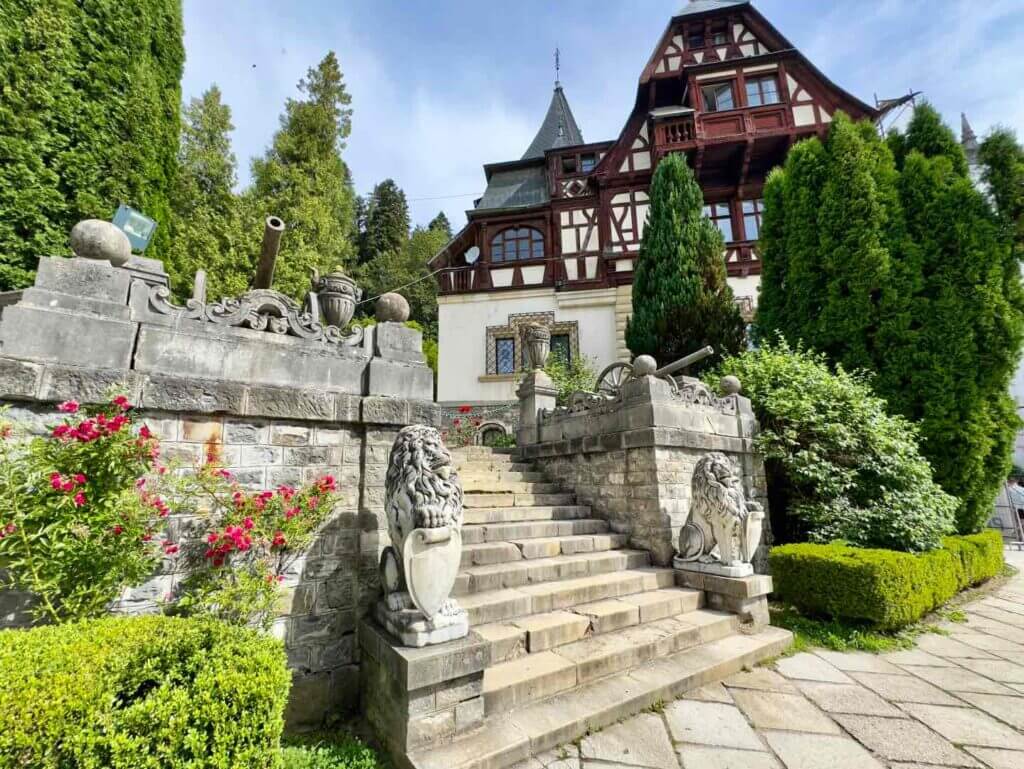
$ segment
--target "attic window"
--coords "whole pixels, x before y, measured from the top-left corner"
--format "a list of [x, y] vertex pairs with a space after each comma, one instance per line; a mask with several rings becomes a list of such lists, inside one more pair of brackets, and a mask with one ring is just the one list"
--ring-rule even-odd
[[745, 83], [748, 106], [758, 106], [780, 103], [778, 81], [774, 75], [754, 78], [748, 78]]
[[703, 48], [705, 44], [705, 29], [703, 24], [698, 25], [693, 25], [688, 28], [687, 39], [687, 49]]
[[719, 22], [713, 22], [711, 26], [711, 45], [724, 45], [729, 42], [728, 25], [728, 21], [721, 21]]
[[583, 173], [590, 173], [596, 166], [598, 162], [596, 153], [585, 153], [580, 156], [580, 168]]
[[714, 112], [726, 110], [730, 110], [735, 108], [735, 100], [733, 86], [733, 80], [701, 86], [701, 93], [705, 112]]
[[561, 166], [563, 174], [572, 174], [577, 172], [577, 160], [575, 154], [561, 157]]

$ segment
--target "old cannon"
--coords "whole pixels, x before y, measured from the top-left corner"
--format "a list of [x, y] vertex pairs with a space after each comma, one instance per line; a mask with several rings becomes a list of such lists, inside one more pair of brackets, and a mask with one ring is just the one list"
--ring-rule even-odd
[[624, 383], [640, 376], [650, 375], [668, 382], [675, 391], [678, 387], [674, 375], [714, 354], [714, 347], [707, 346], [659, 369], [653, 368], [656, 364], [650, 356], [638, 356], [633, 363], [617, 362], [608, 366], [599, 374], [595, 386], [595, 392], [610, 396], [616, 396]]

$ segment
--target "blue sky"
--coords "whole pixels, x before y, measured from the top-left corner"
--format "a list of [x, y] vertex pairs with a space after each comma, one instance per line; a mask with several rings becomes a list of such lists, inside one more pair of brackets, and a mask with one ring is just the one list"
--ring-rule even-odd
[[[278, 126], [282, 105], [306, 70], [329, 50], [337, 52], [353, 101], [353, 131], [344, 153], [360, 194], [390, 176], [407, 192], [414, 223], [425, 223], [443, 208], [457, 228], [484, 185], [482, 163], [518, 158], [531, 140], [551, 99], [554, 48], [562, 49], [561, 80], [586, 141], [615, 138], [633, 103], [637, 79], [673, 12], [687, 0], [520, 0], [515, 3], [462, 0], [184, 0], [187, 60], [182, 92], [187, 100], [217, 82], [233, 112], [236, 129], [233, 138], [243, 184], [248, 178], [249, 159], [264, 150]], [[755, 6], [832, 79], [865, 101], [920, 89], [959, 130], [959, 112], [966, 111], [978, 135], [1001, 123], [1024, 133], [1024, 0], [755, 0]]]

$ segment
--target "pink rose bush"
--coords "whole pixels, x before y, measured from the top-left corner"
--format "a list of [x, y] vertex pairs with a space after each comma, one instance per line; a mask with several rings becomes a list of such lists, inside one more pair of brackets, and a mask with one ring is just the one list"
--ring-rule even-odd
[[145, 581], [162, 558], [177, 553], [177, 545], [167, 539], [162, 527], [163, 508], [137, 492], [136, 479], [152, 471], [159, 448], [155, 437], [135, 431], [131, 404], [126, 396], [118, 395], [102, 406], [86, 408], [71, 400], [57, 406], [63, 418], [44, 435], [30, 435], [8, 421], [0, 420], [0, 557], [6, 573], [4, 585], [26, 590], [38, 596], [34, 611], [38, 620], [56, 623], [100, 616], [125, 587]]

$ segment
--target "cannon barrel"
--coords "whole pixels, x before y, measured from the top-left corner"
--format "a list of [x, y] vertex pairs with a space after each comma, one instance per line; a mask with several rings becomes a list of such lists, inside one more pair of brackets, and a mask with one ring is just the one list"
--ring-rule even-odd
[[686, 356], [656, 371], [653, 376], [659, 377], [670, 376], [708, 357], [714, 353], [714, 348], [711, 346], [707, 346], [697, 351]]
[[267, 217], [259, 261], [253, 283], [253, 289], [267, 289], [271, 288], [274, 272], [282, 235], [285, 229], [285, 223], [279, 218], [273, 215]]

